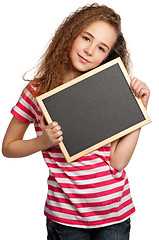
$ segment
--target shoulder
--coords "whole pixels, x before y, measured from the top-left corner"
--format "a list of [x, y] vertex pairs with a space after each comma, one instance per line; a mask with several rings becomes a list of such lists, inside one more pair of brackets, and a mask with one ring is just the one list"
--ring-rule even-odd
[[37, 85], [29, 83], [23, 90], [20, 98], [24, 100], [26, 103], [31, 104], [33, 103], [36, 104], [37, 90]]
[[26, 94], [27, 92], [27, 95], [33, 96], [35, 99], [37, 96], [37, 91], [38, 85], [36, 84], [29, 83], [23, 90], [22, 94]]

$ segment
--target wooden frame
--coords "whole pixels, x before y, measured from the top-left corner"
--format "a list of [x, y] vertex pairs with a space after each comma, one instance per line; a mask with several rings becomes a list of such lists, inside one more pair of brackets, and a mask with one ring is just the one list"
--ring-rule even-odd
[[[77, 93], [78, 91], [79, 86], [82, 86], [82, 84], [86, 83], [85, 80], [87, 81], [89, 80], [88, 84], [94, 83], [93, 82], [93, 80], [90, 81], [91, 78], [95, 79], [96, 76], [109, 70], [114, 66], [118, 68], [117, 71], [123, 78], [122, 81], [125, 79], [128, 86], [128, 96], [129, 94], [129, 89], [130, 91], [130, 95], [132, 95], [137, 105], [132, 105], [135, 110], [136, 108], [138, 112], [142, 114], [141, 120], [140, 121], [140, 116], [135, 125], [134, 125], [124, 129], [124, 128], [120, 131], [116, 133], [111, 136], [107, 137], [103, 140], [103, 138], [100, 142], [99, 140], [94, 144], [88, 147], [88, 146], [84, 149], [78, 152], [71, 155], [70, 154], [64, 141], [65, 139], [65, 131], [63, 131], [63, 127], [61, 126], [62, 128], [64, 140], [59, 145], [67, 161], [67, 162], [71, 162], [97, 149], [117, 139], [122, 137], [127, 134], [151, 122], [150, 118], [147, 112], [140, 99], [137, 99], [132, 93], [129, 87], [131, 81], [129, 76], [120, 58], [117, 58], [84, 74], [67, 83], [64, 84], [36, 98], [39, 105], [43, 113], [45, 118], [49, 124], [53, 121], [57, 121], [56, 118], [56, 113], [52, 118], [49, 112], [47, 107], [50, 106], [46, 104], [46, 99], [50, 99], [48, 100], [51, 101], [52, 96], [63, 96], [65, 90], [71, 90], [72, 87], [77, 88]], [[48, 104], [52, 104], [51, 107], [58, 103], [57, 102], [53, 100], [53, 103], [48, 102], [50, 103]], [[127, 116], [124, 122], [122, 119], [122, 123], [127, 121]], [[114, 70], [112, 70], [112, 74], [114, 74]], [[114, 91], [112, 87], [112, 95]], [[129, 109], [131, 108], [131, 104], [128, 108]], [[72, 99], [73, 102], [76, 99]], [[117, 94], [117, 89], [116, 91], [116, 96]], [[99, 83], [100, 85], [100, 81], [99, 79]], [[114, 101], [113, 99], [112, 97], [112, 101]], [[68, 97], [69, 99], [69, 94]], [[67, 107], [67, 102], [66, 105]], [[131, 121], [131, 116], [130, 119]]]

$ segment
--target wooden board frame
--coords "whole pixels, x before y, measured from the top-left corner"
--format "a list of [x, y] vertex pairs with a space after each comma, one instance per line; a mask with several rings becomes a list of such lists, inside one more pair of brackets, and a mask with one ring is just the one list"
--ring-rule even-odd
[[[52, 90], [47, 92], [47, 93], [41, 95], [36, 98], [39, 105], [42, 111], [44, 116], [48, 123], [49, 125], [52, 121], [56, 121], [56, 115], [54, 119], [52, 119], [45, 105], [43, 100], [55, 94], [57, 94], [66, 89], [78, 83], [83, 81], [88, 78], [102, 71], [107, 69], [112, 66], [116, 64], [118, 64], [123, 75], [129, 86], [130, 86], [130, 82], [131, 80], [129, 76], [123, 63], [120, 58], [117, 58], [84, 74]], [[63, 141], [59, 145], [62, 151], [67, 162], [71, 162], [95, 150], [103, 146], [120, 138], [137, 129], [138, 129], [151, 122], [151, 120], [144, 106], [143, 105], [141, 100], [137, 98], [133, 95], [141, 111], [144, 116], [144, 120], [114, 135], [99, 142], [98, 142], [92, 146], [85, 149], [71, 156], [70, 155]], [[65, 132], [63, 132], [63, 136], [65, 139]]]

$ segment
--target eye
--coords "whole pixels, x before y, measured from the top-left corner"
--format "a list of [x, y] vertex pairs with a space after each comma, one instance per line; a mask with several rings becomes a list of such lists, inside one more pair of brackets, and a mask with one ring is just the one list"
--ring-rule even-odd
[[91, 41], [90, 40], [88, 37], [84, 36], [83, 35], [83, 39], [87, 41]]
[[98, 47], [100, 51], [105, 52], [104, 48], [99, 46], [100, 47]]

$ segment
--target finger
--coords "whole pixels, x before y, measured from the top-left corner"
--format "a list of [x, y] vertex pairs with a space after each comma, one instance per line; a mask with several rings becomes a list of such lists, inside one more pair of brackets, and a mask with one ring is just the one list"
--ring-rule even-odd
[[55, 122], [50, 123], [48, 126], [48, 128], [52, 129], [56, 127], [57, 125], [58, 127], [58, 123], [54, 121]]
[[135, 90], [137, 87], [140, 81], [136, 78], [133, 78], [131, 82], [131, 86], [132, 90]]
[[52, 129], [52, 133], [54, 134], [61, 130], [61, 127], [58, 125], [53, 128]]
[[63, 136], [60, 136], [58, 139], [59, 144], [62, 140], [63, 142]]
[[62, 131], [58, 131], [55, 133], [54, 134], [55, 139], [58, 139], [61, 135], [62, 137], [63, 132]]
[[144, 93], [144, 89], [142, 84], [140, 83], [139, 83], [136, 88], [135, 91], [136, 98], [137, 97], [141, 97]]
[[132, 90], [135, 83], [137, 80], [138, 79], [134, 77], [135, 78], [132, 78], [130, 83], [130, 87]]
[[143, 89], [141, 88], [136, 95], [138, 98], [142, 98], [144, 95], [145, 94]]
[[136, 97], [138, 97], [138, 96], [140, 92], [143, 87], [143, 83], [139, 80], [136, 78], [134, 78], [132, 84], [131, 88]]
[[148, 97], [149, 97], [150, 93], [149, 89], [147, 87], [145, 88], [143, 87], [139, 93], [138, 97], [139, 95], [139, 98]]
[[57, 145], [61, 142], [63, 141], [63, 136], [61, 136], [55, 140], [55, 145]]
[[135, 95], [139, 98], [140, 98], [147, 93], [148, 88], [144, 82], [139, 81], [139, 83], [135, 91]]

